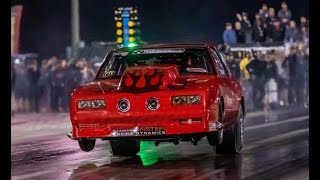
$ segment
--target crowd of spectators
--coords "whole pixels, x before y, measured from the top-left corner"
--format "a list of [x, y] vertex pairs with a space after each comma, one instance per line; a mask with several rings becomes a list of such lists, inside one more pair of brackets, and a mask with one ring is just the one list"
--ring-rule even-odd
[[56, 57], [52, 57], [48, 59], [42, 60], [40, 66], [35, 63], [26, 64], [26, 62], [22, 61], [13, 65], [11, 78], [12, 90], [16, 108], [15, 109], [16, 112], [65, 112], [69, 111], [69, 103], [71, 92], [77, 87], [83, 84], [85, 84], [93, 80], [96, 73], [96, 71], [88, 61], [83, 58], [76, 60], [67, 61], [66, 59], [59, 59]]
[[255, 15], [254, 18], [253, 23], [249, 20], [247, 12], [236, 13], [236, 17], [237, 19], [234, 23], [234, 29], [231, 22], [227, 22], [223, 34], [223, 41], [225, 45], [243, 44], [244, 43], [248, 44], [253, 43], [281, 43], [283, 42], [296, 43], [300, 42], [305, 43], [309, 43], [309, 25], [308, 21], [306, 17], [302, 16], [299, 23], [297, 23], [293, 20], [293, 16], [286, 2], [282, 2], [280, 10], [276, 13], [275, 8], [270, 7], [269, 8], [267, 4], [263, 4], [261, 8]]
[[[282, 2], [280, 10], [276, 13], [275, 9], [264, 4], [255, 15], [255, 18], [252, 25], [248, 18], [248, 14], [244, 12], [236, 14], [237, 20], [234, 24], [234, 30], [231, 22], [226, 23], [226, 28], [223, 34], [224, 45], [220, 45], [220, 50], [224, 52], [228, 63], [234, 75], [241, 83], [244, 90], [247, 101], [248, 109], [253, 110], [263, 110], [277, 109], [282, 106], [301, 106], [308, 107], [309, 95], [309, 23], [305, 16], [301, 16], [299, 26], [293, 19], [293, 15], [286, 2]], [[246, 52], [240, 57], [235, 57], [234, 52], [230, 51], [230, 47], [245, 45], [248, 47], [257, 43], [274, 44], [282, 44], [288, 48], [290, 52], [275, 49], [268, 51], [252, 51]]]

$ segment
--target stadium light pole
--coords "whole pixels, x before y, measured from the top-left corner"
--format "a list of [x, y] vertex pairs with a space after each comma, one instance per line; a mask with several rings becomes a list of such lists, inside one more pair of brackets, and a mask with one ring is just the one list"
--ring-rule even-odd
[[80, 34], [79, 17], [79, 0], [71, 0], [71, 24], [72, 32], [71, 30], [72, 36], [72, 41], [71, 39], [72, 49], [72, 57], [75, 57], [77, 53], [78, 48], [80, 41]]

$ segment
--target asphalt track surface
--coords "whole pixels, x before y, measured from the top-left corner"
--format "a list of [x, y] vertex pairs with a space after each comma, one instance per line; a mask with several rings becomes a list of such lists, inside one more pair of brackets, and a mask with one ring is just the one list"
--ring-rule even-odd
[[71, 129], [67, 114], [63, 113], [59, 114], [17, 114], [13, 116], [11, 122], [12, 126], [11, 155], [11, 178], [15, 180], [22, 179], [55, 179], [59, 180], [68, 179], [144, 179], [227, 179], [309, 179], [309, 116], [307, 112], [297, 115], [289, 112], [287, 116], [274, 113], [273, 117], [268, 114], [269, 121], [265, 119], [264, 112], [248, 114], [245, 121], [244, 147], [240, 155], [217, 155], [208, 143], [206, 137], [195, 146], [189, 142], [180, 142], [179, 146], [171, 143], [162, 143], [155, 147], [153, 142], [141, 142], [141, 150], [136, 156], [128, 158], [124, 157], [112, 156], [109, 151], [110, 147], [108, 141], [97, 140], [95, 149], [90, 152], [82, 152], [79, 148], [77, 142], [66, 137], [66, 133]]

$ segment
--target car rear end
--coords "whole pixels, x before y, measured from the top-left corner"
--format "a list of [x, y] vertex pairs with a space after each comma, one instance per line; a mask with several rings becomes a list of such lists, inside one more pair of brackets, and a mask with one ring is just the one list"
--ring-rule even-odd
[[[206, 102], [207, 97], [206, 92], [200, 90], [198, 91], [167, 91], [149, 92], [136, 94], [130, 93], [110, 93], [93, 98], [94, 97], [86, 98], [73, 96], [71, 107], [71, 120], [73, 127], [72, 136], [74, 139], [81, 138], [96, 138], [113, 139], [116, 137], [131, 136], [135, 137], [144, 136], [160, 136], [184, 134], [208, 132], [208, 122], [209, 112], [207, 111]], [[83, 101], [96, 100], [104, 101], [103, 105], [98, 108], [92, 108], [92, 106], [83, 106]]]

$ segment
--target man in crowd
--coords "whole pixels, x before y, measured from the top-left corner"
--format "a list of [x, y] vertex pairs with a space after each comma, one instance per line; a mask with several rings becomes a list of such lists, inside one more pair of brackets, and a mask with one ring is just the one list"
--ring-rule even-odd
[[27, 68], [27, 77], [30, 87], [29, 85], [28, 94], [28, 99], [30, 106], [30, 112], [39, 112], [38, 102], [37, 85], [37, 84], [40, 74], [39, 70], [38, 70], [36, 62], [35, 63], [29, 64]]
[[292, 16], [292, 14], [290, 10], [289, 8], [288, 10], [288, 6], [286, 2], [282, 2], [281, 6], [281, 10], [278, 11], [278, 17], [281, 23], [281, 26], [282, 24], [284, 28], [290, 21]]
[[235, 30], [237, 39], [237, 43], [245, 43], [245, 31], [242, 29], [240, 21], [236, 21], [235, 24]]
[[299, 31], [297, 27], [296, 28], [296, 24], [295, 21], [291, 20], [293, 21], [290, 21], [289, 27], [286, 28], [285, 34], [284, 41], [289, 43], [293, 43], [297, 42], [299, 35]]
[[261, 109], [264, 107], [263, 103], [263, 99], [265, 95], [265, 89], [264, 91], [265, 85], [265, 77], [266, 63], [264, 59], [264, 55], [260, 52], [258, 52], [257, 56], [255, 56], [253, 60], [248, 64], [246, 68], [247, 68], [250, 73], [250, 79], [252, 86], [252, 92], [254, 107], [257, 109]]
[[65, 84], [67, 85], [65, 88], [65, 93], [64, 97], [65, 101], [64, 108], [67, 112], [69, 109], [70, 99], [72, 91], [76, 88], [79, 87], [82, 79], [82, 75], [81, 70], [78, 66], [77, 67], [78, 61], [74, 60], [69, 61], [69, 65], [66, 70], [65, 75]]
[[297, 70], [297, 57], [296, 53], [297, 51], [295, 46], [291, 46], [290, 49], [289, 55], [285, 58], [285, 60], [282, 65], [284, 68], [288, 69], [289, 75], [289, 83], [288, 88], [289, 86], [288, 93], [288, 101], [289, 105], [293, 105], [295, 103], [297, 92], [298, 87], [299, 83], [296, 82], [298, 82], [300, 77], [297, 76], [298, 73], [296, 72]]
[[65, 92], [65, 70], [62, 66], [60, 59], [53, 67], [51, 70], [51, 72], [49, 74], [49, 79], [51, 92], [50, 95], [50, 102], [51, 110], [54, 112], [59, 112], [63, 105], [63, 99]]
[[274, 23], [276, 20], [275, 16], [275, 12], [274, 8], [269, 8], [268, 15], [265, 22], [266, 27], [265, 28], [266, 41], [268, 42], [272, 42], [272, 31], [274, 27]]
[[238, 12], [236, 15], [241, 24], [241, 28], [245, 33], [245, 43], [251, 43], [252, 39], [252, 26], [248, 18], [248, 16], [246, 12], [242, 12], [242, 14], [241, 16]]
[[225, 44], [225, 45], [229, 45], [236, 44], [237, 42], [236, 34], [232, 27], [232, 24], [230, 23], [226, 23], [226, 28], [223, 33], [223, 40]]
[[309, 28], [309, 23], [306, 18], [307, 17], [302, 16], [300, 19], [300, 28], [305, 27], [306, 27], [307, 31]]
[[30, 85], [27, 76], [27, 72], [25, 68], [23, 63], [25, 63], [19, 60], [15, 65], [15, 79], [13, 88], [15, 99], [16, 104], [17, 108], [17, 112], [27, 112], [28, 109], [27, 104], [28, 101], [27, 100], [29, 87]]
[[232, 74], [238, 81], [239, 83], [240, 81], [240, 77], [241, 75], [240, 70], [239, 63], [235, 61], [234, 56], [233, 57], [232, 53], [228, 53], [227, 55], [226, 53], [226, 62], [228, 63], [230, 70]]
[[271, 41], [274, 42], [278, 43], [283, 42], [284, 36], [284, 31], [282, 27], [280, 26], [280, 22], [279, 20], [275, 20], [273, 23], [274, 25], [271, 30]]
[[253, 40], [256, 42], [264, 42], [265, 38], [264, 40], [264, 29], [261, 19], [261, 17], [258, 12], [255, 16], [255, 21], [253, 25]]

